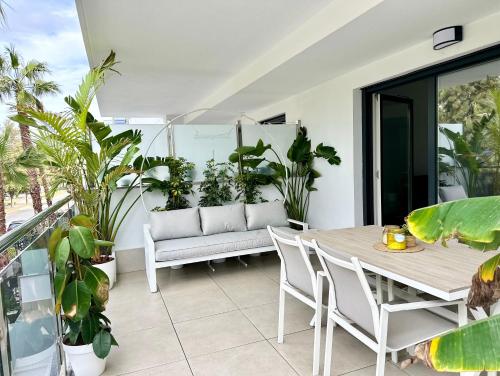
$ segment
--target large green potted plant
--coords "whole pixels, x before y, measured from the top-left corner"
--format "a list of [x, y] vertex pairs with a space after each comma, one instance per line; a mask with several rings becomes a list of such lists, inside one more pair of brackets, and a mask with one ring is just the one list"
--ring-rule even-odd
[[[451, 239], [455, 239], [481, 252], [498, 250], [500, 246], [500, 196], [491, 196], [453, 201], [424, 208], [413, 211], [407, 218], [408, 228], [413, 235], [425, 242], [430, 243], [440, 241], [444, 244]], [[417, 346], [416, 355], [429, 367], [440, 372], [495, 371], [500, 370], [500, 315], [497, 314], [486, 319], [475, 321], [468, 325], [459, 328], [449, 333], [433, 339]], [[493, 304], [497, 303], [500, 297], [500, 255], [496, 254], [479, 267], [478, 271], [472, 278], [472, 286], [468, 299], [468, 308], [483, 308], [487, 311]]]
[[52, 233], [49, 239], [48, 249], [50, 260], [55, 264], [56, 270], [54, 281], [55, 294], [56, 298], [55, 309], [57, 314], [62, 314], [64, 325], [63, 347], [76, 376], [92, 376], [99, 375], [104, 372], [106, 360], [112, 346], [118, 344], [111, 333], [110, 320], [103, 314], [109, 297], [109, 279], [103, 271], [93, 266], [91, 260], [97, 246], [111, 246], [110, 242], [95, 239], [93, 233], [93, 223], [91, 218], [83, 215], [78, 215], [70, 219], [69, 226], [56, 228]]
[[[260, 174], [269, 177], [270, 181], [278, 190], [285, 200], [285, 205], [289, 218], [301, 221], [307, 220], [310, 197], [311, 192], [318, 190], [314, 186], [315, 180], [322, 175], [314, 167], [315, 160], [319, 158], [326, 160], [331, 165], [339, 165], [341, 160], [334, 148], [321, 143], [313, 150], [305, 127], [300, 127], [296, 138], [288, 150], [287, 155], [288, 161], [284, 161], [279, 154], [270, 144], [264, 145], [263, 141], [259, 140], [256, 146], [244, 146], [237, 149], [228, 159], [232, 162], [239, 162], [247, 165], [255, 169], [263, 163], [267, 163], [270, 174]], [[272, 161], [266, 158], [265, 154], [268, 150], [274, 154], [276, 160]]]
[[[154, 157], [144, 158], [138, 153], [142, 135], [139, 131], [129, 130], [113, 135], [111, 127], [97, 120], [88, 110], [98, 90], [103, 84], [106, 73], [115, 69], [115, 55], [112, 51], [109, 56], [97, 67], [90, 70], [81, 83], [76, 94], [65, 98], [68, 110], [62, 113], [53, 113], [36, 110], [26, 110], [24, 116], [13, 116], [13, 120], [37, 128], [36, 142], [38, 149], [44, 154], [47, 165], [51, 167], [53, 174], [51, 193], [63, 186], [68, 188], [79, 213], [87, 215], [93, 223], [93, 232], [96, 237], [113, 243], [124, 220], [141, 197], [136, 190], [141, 175], [154, 168], [165, 164], [168, 158]], [[112, 287], [116, 278], [116, 262], [111, 246], [98, 245], [92, 256], [92, 262], [107, 273]], [[119, 181], [126, 177], [131, 177], [128, 187], [124, 187], [121, 195], [114, 195], [119, 188]], [[136, 193], [133, 199], [128, 200], [131, 193]], [[116, 201], [112, 201], [112, 197], [117, 197]]]

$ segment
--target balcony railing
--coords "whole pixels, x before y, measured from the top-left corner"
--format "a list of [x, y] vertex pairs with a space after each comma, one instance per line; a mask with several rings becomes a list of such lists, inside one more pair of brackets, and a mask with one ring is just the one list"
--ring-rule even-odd
[[59, 344], [61, 329], [61, 320], [54, 312], [53, 269], [48, 257], [47, 245], [50, 234], [54, 227], [69, 220], [72, 210], [68, 196], [33, 217], [14, 230], [0, 237], [0, 255], [2, 268], [0, 272], [0, 345], [0, 376], [58, 376], [63, 368], [63, 358]]

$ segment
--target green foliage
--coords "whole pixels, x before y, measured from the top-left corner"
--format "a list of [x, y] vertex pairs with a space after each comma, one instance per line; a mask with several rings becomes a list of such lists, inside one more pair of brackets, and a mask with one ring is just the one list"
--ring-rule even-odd
[[[51, 194], [61, 187], [68, 187], [79, 212], [88, 216], [93, 223], [92, 234], [106, 241], [114, 242], [118, 231], [127, 215], [140, 198], [140, 195], [129, 201], [128, 197], [138, 185], [140, 177], [148, 171], [166, 163], [166, 158], [153, 157], [145, 159], [138, 154], [142, 135], [139, 131], [129, 130], [113, 135], [110, 126], [98, 121], [88, 110], [97, 92], [103, 84], [105, 75], [115, 68], [115, 54], [112, 50], [108, 57], [97, 67], [91, 69], [83, 79], [75, 95], [66, 97], [65, 101], [68, 106], [68, 111], [61, 113], [53, 113], [36, 110], [27, 110], [21, 115], [13, 116], [12, 120], [38, 129], [36, 143], [39, 150], [45, 155], [46, 163], [55, 172], [52, 181]], [[112, 248], [103, 242], [93, 249], [93, 262], [99, 262], [102, 257], [110, 254]], [[112, 194], [119, 188], [118, 182], [125, 178], [131, 178], [130, 182], [117, 202], [111, 203]], [[92, 143], [92, 137], [98, 143], [98, 149], [94, 150]]]
[[[461, 242], [481, 251], [488, 250], [497, 250], [500, 245], [500, 196], [473, 198], [449, 202], [415, 210], [407, 218], [408, 227], [412, 234], [423, 241], [431, 243], [440, 240], [444, 245], [449, 239], [456, 238]], [[419, 345], [416, 352], [418, 357], [434, 370], [455, 372], [470, 371], [493, 371], [499, 369], [498, 351], [500, 351], [500, 316], [496, 315], [485, 320], [477, 321]], [[479, 267], [478, 272], [473, 276], [471, 289], [469, 293], [468, 303], [470, 307], [488, 307], [499, 300], [500, 282], [500, 256], [496, 255]]]
[[103, 271], [92, 266], [90, 261], [94, 251], [95, 245], [99, 240], [93, 238], [91, 229], [93, 224], [91, 219], [80, 214], [71, 220], [68, 228], [58, 227], [52, 233], [48, 242], [49, 257], [56, 265], [56, 271], [54, 281], [55, 294], [56, 298], [55, 309], [57, 314], [64, 313], [65, 332], [64, 343], [75, 345], [92, 344], [95, 353], [99, 358], [104, 358], [108, 355], [112, 345], [117, 343], [111, 335], [110, 321], [102, 314], [108, 301], [109, 293], [109, 279]]
[[147, 189], [149, 191], [159, 190], [166, 196], [167, 200], [165, 207], [166, 210], [173, 210], [182, 209], [190, 207], [189, 200], [185, 197], [193, 193], [192, 172], [194, 168], [194, 164], [188, 161], [184, 158], [174, 158], [170, 157], [165, 159], [165, 164], [169, 170], [169, 180], [162, 180], [151, 177], [144, 178], [143, 182], [150, 185]]
[[266, 160], [263, 156], [266, 151], [272, 149], [270, 144], [264, 145], [263, 141], [259, 140], [256, 146], [243, 146], [236, 149], [229, 157], [229, 162], [238, 164], [238, 172], [235, 178], [236, 199], [248, 204], [253, 204], [266, 201], [262, 197], [262, 193], [259, 187], [271, 184], [273, 180], [269, 174], [264, 173], [258, 168], [260, 164]]
[[214, 159], [212, 159], [206, 162], [206, 168], [203, 173], [204, 177], [204, 181], [200, 185], [199, 190], [202, 194], [199, 201], [199, 205], [203, 207], [212, 206], [221, 206], [225, 203], [232, 200], [232, 195], [231, 188], [233, 185], [233, 171], [232, 166], [228, 163], [216, 163]]
[[[239, 184], [250, 192], [250, 198], [254, 199], [255, 191], [258, 186], [272, 183], [286, 200], [285, 205], [288, 215], [292, 219], [302, 221], [306, 220], [308, 212], [310, 193], [317, 190], [314, 186], [315, 180], [322, 175], [314, 168], [315, 159], [324, 159], [331, 165], [339, 165], [341, 160], [334, 148], [321, 143], [313, 150], [305, 127], [300, 127], [297, 136], [287, 152], [287, 161], [283, 161], [271, 145], [265, 145], [260, 139], [255, 147], [245, 146], [237, 149], [229, 158], [231, 162], [240, 164], [240, 170], [245, 172], [245, 168], [253, 170], [236, 177], [236, 184], [237, 190], [246, 193], [245, 189], [239, 188]], [[269, 174], [258, 173], [254, 170], [264, 161], [268, 163], [266, 167], [272, 172]], [[275, 155], [277, 161], [269, 161], [263, 155], [269, 150]]]

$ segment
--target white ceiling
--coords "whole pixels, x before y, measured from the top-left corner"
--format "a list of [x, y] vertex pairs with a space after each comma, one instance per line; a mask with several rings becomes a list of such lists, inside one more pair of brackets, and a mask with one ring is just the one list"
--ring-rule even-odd
[[330, 0], [163, 0], [119, 0], [77, 0], [77, 7], [90, 65], [95, 65], [112, 49], [117, 52], [121, 76], [111, 77], [97, 97], [102, 116], [160, 116], [185, 112], [212, 92], [220, 85], [327, 4]]
[[247, 112], [282, 99], [406, 47], [429, 39], [434, 30], [448, 24], [465, 24], [500, 10], [500, 0], [365, 0], [354, 3], [350, 0], [254, 0], [154, 1], [121, 0], [119, 8], [112, 0], [76, 0], [90, 64], [95, 65], [111, 48], [115, 50], [121, 63], [118, 68], [122, 75], [111, 77], [98, 95], [99, 108], [102, 116], [161, 116], [181, 113], [200, 107], [213, 107], [227, 111], [227, 114], [213, 112], [200, 116], [198, 120], [212, 121], [234, 118], [234, 112]]

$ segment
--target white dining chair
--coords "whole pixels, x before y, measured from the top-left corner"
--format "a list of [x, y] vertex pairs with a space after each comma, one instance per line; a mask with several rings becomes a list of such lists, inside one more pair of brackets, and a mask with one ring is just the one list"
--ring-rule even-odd
[[308, 252], [299, 236], [294, 236], [272, 227], [268, 225], [268, 230], [281, 261], [280, 284], [278, 326], [278, 335], [277, 342], [281, 344], [284, 340], [285, 293], [289, 294], [315, 310], [315, 317], [312, 322], [315, 326], [314, 335], [313, 358], [313, 375], [319, 375], [321, 328], [321, 312], [324, 307], [321, 302], [325, 301], [327, 297], [323, 297], [324, 294], [328, 294], [328, 290], [323, 290], [322, 285], [318, 288], [318, 284], [316, 278], [316, 273], [311, 263]]
[[[439, 300], [411, 302], [378, 305], [374, 297], [360, 263], [356, 257], [349, 257], [342, 253], [331, 250], [324, 251], [314, 239], [312, 242], [330, 287], [330, 297], [327, 313], [328, 317], [325, 350], [324, 375], [330, 375], [334, 324], [339, 325], [371, 349], [377, 353], [376, 376], [383, 376], [385, 371], [386, 354], [405, 349], [456, 328], [457, 324], [450, 321], [427, 310], [433, 308], [460, 304], [460, 301], [448, 302]], [[323, 278], [318, 278], [318, 286]]]

